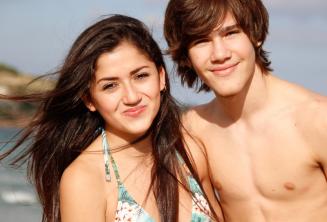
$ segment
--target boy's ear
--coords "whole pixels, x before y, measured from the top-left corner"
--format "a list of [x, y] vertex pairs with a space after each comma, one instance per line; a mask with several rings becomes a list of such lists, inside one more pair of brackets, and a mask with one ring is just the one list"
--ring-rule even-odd
[[159, 75], [160, 87], [160, 91], [164, 90], [166, 87], [166, 83], [165, 79], [166, 81], [165, 77], [166, 79], [165, 74], [166, 76], [165, 70], [162, 66], [159, 71]]
[[95, 112], [96, 110], [96, 108], [92, 102], [90, 96], [86, 95], [85, 94], [82, 98], [83, 101], [85, 105], [91, 112]]

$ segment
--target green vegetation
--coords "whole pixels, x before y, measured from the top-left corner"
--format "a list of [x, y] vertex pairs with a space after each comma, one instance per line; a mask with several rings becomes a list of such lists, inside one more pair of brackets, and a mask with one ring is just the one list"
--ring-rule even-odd
[[[15, 68], [5, 64], [0, 63], [0, 94], [5, 95], [21, 95], [40, 92], [44, 91], [49, 90], [55, 86], [55, 80], [46, 79], [42, 78], [35, 80], [36, 77], [34, 76], [19, 72]], [[0, 127], [14, 127], [21, 124], [23, 119], [25, 122], [32, 117], [38, 105], [34, 103], [21, 102], [17, 102], [4, 99], [0, 99]]]
[[19, 71], [15, 68], [9, 65], [2, 63], [0, 63], [0, 72], [5, 72], [17, 75], [19, 74]]

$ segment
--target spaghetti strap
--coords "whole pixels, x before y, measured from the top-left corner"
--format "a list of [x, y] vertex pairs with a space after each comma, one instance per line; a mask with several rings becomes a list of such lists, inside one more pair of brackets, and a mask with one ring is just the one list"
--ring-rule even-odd
[[104, 129], [101, 129], [102, 139], [102, 144], [103, 150], [102, 148], [104, 158], [105, 170], [105, 177], [106, 181], [111, 181], [111, 178], [109, 166], [109, 151], [107, 142], [105, 142], [106, 140], [106, 135]]
[[110, 148], [108, 143], [106, 133], [104, 129], [102, 127], [102, 138], [103, 150], [105, 167], [106, 181], [111, 181], [110, 169], [109, 168], [109, 158], [110, 160], [113, 168], [114, 174], [115, 174], [118, 185], [121, 185], [120, 176], [118, 172], [118, 167], [115, 162], [110, 152]]
[[181, 165], [185, 164], [184, 160], [178, 151], [177, 150], [175, 151], [176, 153], [177, 158], [180, 163], [181, 164], [183, 164]]

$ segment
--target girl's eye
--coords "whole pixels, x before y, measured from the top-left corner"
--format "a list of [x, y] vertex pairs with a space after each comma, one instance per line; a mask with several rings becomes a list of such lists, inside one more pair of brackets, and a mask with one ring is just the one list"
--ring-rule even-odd
[[105, 90], [112, 90], [118, 86], [118, 83], [112, 82], [110, 83], [106, 83], [108, 84], [103, 85], [102, 89]]
[[146, 78], [150, 75], [147, 73], [138, 73], [140, 74], [136, 74], [135, 77], [136, 79], [141, 80]]

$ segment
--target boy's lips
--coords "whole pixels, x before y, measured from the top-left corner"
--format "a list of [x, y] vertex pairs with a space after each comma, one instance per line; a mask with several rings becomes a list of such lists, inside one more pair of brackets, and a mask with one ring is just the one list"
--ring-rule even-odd
[[217, 66], [209, 70], [213, 73], [218, 76], [226, 76], [233, 72], [239, 63], [236, 63], [232, 64], [228, 64]]

